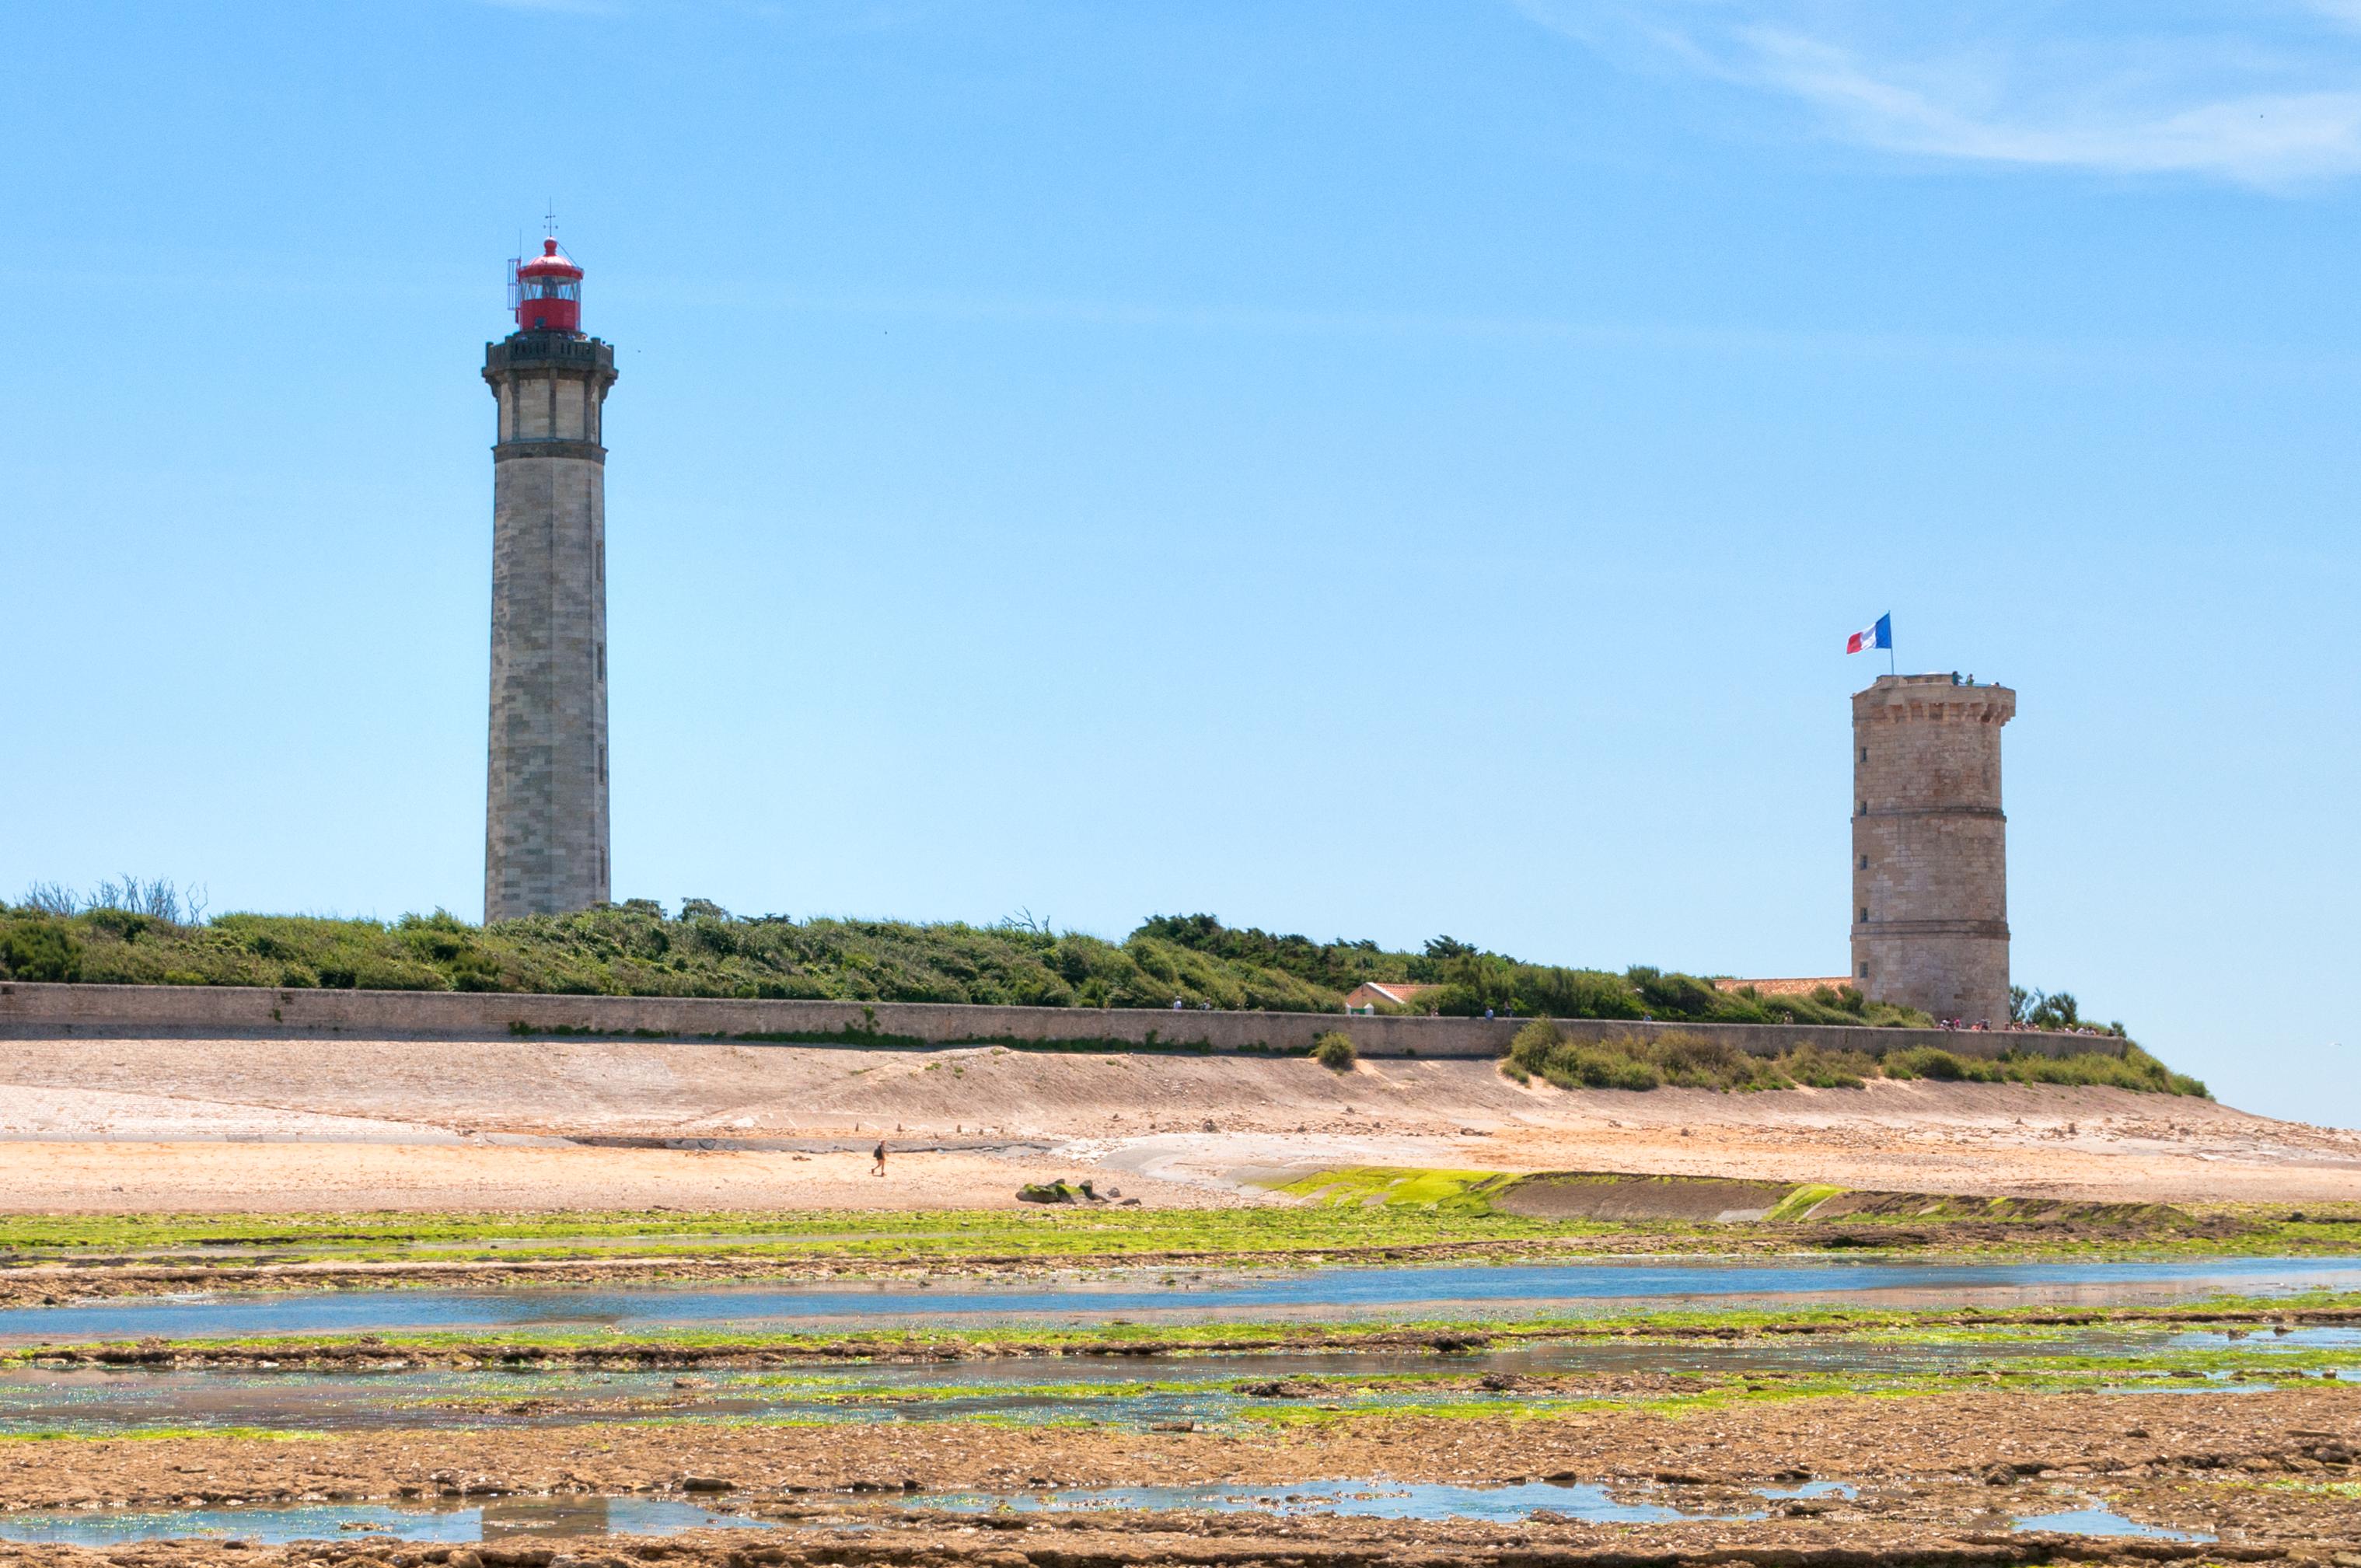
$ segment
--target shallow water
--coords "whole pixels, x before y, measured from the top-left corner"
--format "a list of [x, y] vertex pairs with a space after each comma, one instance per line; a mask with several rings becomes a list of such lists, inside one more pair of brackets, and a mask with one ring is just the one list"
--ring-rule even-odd
[[[665, 1535], [699, 1528], [782, 1528], [796, 1522], [749, 1517], [675, 1500], [633, 1497], [500, 1499], [462, 1508], [357, 1504], [173, 1510], [78, 1510], [0, 1514], [0, 1540], [103, 1548], [146, 1541], [212, 1536], [265, 1545], [368, 1534], [408, 1541], [453, 1542], [602, 1534]], [[887, 1501], [890, 1508], [957, 1513], [1149, 1511], [1261, 1512], [1279, 1517], [1337, 1517], [1412, 1521], [1468, 1520], [1510, 1523], [1540, 1517], [1601, 1523], [1724, 1522], [1762, 1519], [1767, 1508], [1732, 1514], [1690, 1513], [1656, 1502], [1618, 1500], [1594, 1483], [1525, 1482], [1488, 1486], [1345, 1480], [1265, 1486], [1206, 1485], [914, 1494]], [[2140, 1524], [2104, 1509], [2092, 1508], [2016, 1519], [2015, 1530], [2202, 1541], [2213, 1536]], [[1757, 1489], [1765, 1501], [1799, 1497], [1855, 1497], [1854, 1486], [1820, 1480], [1797, 1487]]]
[[[1145, 1510], [1266, 1511], [1286, 1516], [1309, 1514], [1407, 1520], [1468, 1519], [1512, 1523], [1545, 1512], [1589, 1522], [1643, 1523], [1752, 1519], [1766, 1517], [1763, 1509], [1738, 1515], [1694, 1513], [1651, 1502], [1619, 1501], [1595, 1484], [1545, 1481], [1482, 1486], [1356, 1480], [1305, 1482], [1285, 1486], [1250, 1486], [1221, 1484], [1066, 1489], [1027, 1493], [950, 1492], [911, 1496], [903, 1506], [960, 1512]], [[1816, 1481], [1794, 1487], [1756, 1489], [1765, 1500], [1857, 1497], [1856, 1487], [1841, 1482]]]
[[768, 1528], [776, 1524], [673, 1500], [631, 1497], [499, 1499], [466, 1508], [433, 1508], [364, 1504], [171, 1510], [49, 1511], [0, 1514], [0, 1540], [102, 1548], [137, 1541], [213, 1536], [275, 1546], [300, 1540], [352, 1539], [371, 1534], [418, 1541], [471, 1542], [506, 1539], [605, 1534], [659, 1536], [701, 1528]]
[[1818, 1261], [1598, 1263], [1310, 1269], [1268, 1276], [1210, 1275], [1170, 1285], [1089, 1283], [1013, 1285], [978, 1279], [607, 1289], [389, 1290], [112, 1299], [0, 1310], [0, 1344], [122, 1339], [445, 1330], [732, 1328], [940, 1327], [946, 1321], [1085, 1326], [1118, 1316], [1147, 1324], [1239, 1319], [1347, 1319], [1526, 1314], [1615, 1304], [1954, 1307], [2039, 1304], [2105, 1305], [2313, 1289], [2361, 1290], [2361, 1258], [2245, 1258], [2123, 1262], [1930, 1263]]
[[[2269, 1376], [2275, 1358], [2293, 1351], [2355, 1351], [2341, 1375], [2361, 1377], [2361, 1330], [2313, 1326], [2280, 1336], [2163, 1330], [2089, 1330], [1996, 1339], [1890, 1339], [1861, 1336], [1654, 1342], [1547, 1342], [1452, 1356], [1407, 1351], [1281, 1351], [1278, 1354], [1202, 1354], [1136, 1360], [1061, 1355], [900, 1365], [822, 1365], [792, 1372], [706, 1369], [681, 1387], [673, 1373], [583, 1370], [420, 1370], [394, 1372], [146, 1370], [142, 1367], [10, 1367], [0, 1371], [0, 1436], [171, 1429], [277, 1429], [280, 1431], [383, 1431], [387, 1429], [479, 1429], [639, 1420], [774, 1420], [777, 1421], [1099, 1421], [1133, 1427], [1183, 1420], [1213, 1427], [1255, 1410], [1336, 1402], [1364, 1410], [1441, 1401], [1518, 1408], [1552, 1393], [1466, 1387], [1475, 1376], [1845, 1376], [1864, 1381], [2002, 1367], [2034, 1357], [2138, 1361], [2181, 1351], [2238, 1351], [2249, 1375]], [[2123, 1381], [2120, 1387], [2172, 1394], [2272, 1384], [2226, 1384], [2226, 1369], [2202, 1379]], [[1241, 1393], [1247, 1380], [1323, 1384], [1281, 1398]], [[1437, 1388], [1434, 1376], [1451, 1376], [1460, 1387]]]
[[2045, 1531], [2092, 1537], [2131, 1537], [2210, 1543], [2218, 1538], [2210, 1533], [2178, 1530], [2139, 1523], [2103, 1508], [2087, 1508], [2015, 1519], [2012, 1528], [2018, 1531]]
[[1014, 1494], [956, 1492], [916, 1495], [906, 1499], [906, 1507], [984, 1513], [1005, 1508], [1023, 1512], [1075, 1512], [1114, 1510], [1264, 1511], [1285, 1516], [1313, 1515], [1409, 1520], [1471, 1519], [1510, 1522], [1528, 1519], [1538, 1509], [1592, 1522], [1653, 1523], [1731, 1517], [1687, 1514], [1658, 1504], [1618, 1502], [1598, 1485], [1536, 1482], [1494, 1486], [1324, 1480], [1273, 1487], [1219, 1485], [1087, 1488]]
[[[1178, 1420], [1217, 1426], [1253, 1409], [1339, 1401], [1362, 1409], [1436, 1400], [1519, 1407], [1548, 1393], [1467, 1388], [1464, 1381], [1488, 1374], [1522, 1377], [1686, 1375], [1713, 1379], [1775, 1374], [1875, 1379], [1997, 1367], [2033, 1357], [2137, 1358], [2195, 1350], [2253, 1352], [2247, 1371], [2268, 1376], [2275, 1353], [2350, 1348], [2356, 1353], [2342, 1375], [2361, 1377], [2361, 1329], [2313, 1328], [2233, 1338], [2220, 1332], [2094, 1329], [2004, 1339], [1888, 1340], [1869, 1336], [1726, 1341], [1557, 1341], [1450, 1356], [1400, 1350], [1202, 1354], [1141, 1361], [1100, 1357], [1022, 1358], [818, 1367], [792, 1372], [708, 1369], [681, 1387], [673, 1373], [551, 1370], [280, 1371], [14, 1367], [0, 1371], [0, 1436], [48, 1432], [94, 1434], [158, 1428], [355, 1431], [415, 1427], [489, 1429], [634, 1420], [763, 1420], [832, 1422], [990, 1419], [1020, 1423], [1082, 1420], [1140, 1427]], [[1291, 1380], [1328, 1384], [1290, 1398], [1238, 1393], [1241, 1382]], [[2124, 1385], [2162, 1393], [2270, 1386], [2224, 1384], [2224, 1372], [2204, 1379]], [[1444, 1391], [1428, 1380], [1446, 1374], [1463, 1386]]]

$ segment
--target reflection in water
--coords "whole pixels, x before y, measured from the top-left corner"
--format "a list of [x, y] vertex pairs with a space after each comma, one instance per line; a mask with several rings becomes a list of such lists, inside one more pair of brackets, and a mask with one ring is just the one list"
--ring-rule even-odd
[[1409, 1520], [1469, 1519], [1511, 1521], [1528, 1519], [1542, 1510], [1590, 1522], [1655, 1523], [1732, 1517], [1688, 1514], [1658, 1504], [1617, 1502], [1599, 1486], [1582, 1483], [1535, 1482], [1493, 1486], [1323, 1480], [1273, 1487], [1224, 1485], [1103, 1487], [1010, 1494], [967, 1492], [918, 1495], [909, 1499], [908, 1507], [980, 1513], [1005, 1508], [1018, 1511], [1202, 1510], [1220, 1512], [1261, 1511], [1285, 1516], [1311, 1514]]
[[[2251, 1335], [2136, 1328], [1991, 1338], [1784, 1337], [1728, 1341], [1561, 1340], [1448, 1356], [1400, 1350], [1210, 1354], [1122, 1362], [1075, 1356], [833, 1367], [794, 1373], [714, 1370], [683, 1380], [667, 1372], [430, 1370], [394, 1372], [228, 1371], [12, 1367], [0, 1371], [0, 1435], [58, 1431], [93, 1433], [154, 1427], [326, 1431], [423, 1427], [490, 1429], [631, 1420], [744, 1419], [831, 1422], [991, 1418], [1019, 1421], [1092, 1420], [1125, 1424], [1230, 1422], [1247, 1410], [1345, 1399], [1362, 1409], [1433, 1400], [1439, 1376], [1454, 1379], [1454, 1402], [1521, 1404], [1538, 1396], [1521, 1380], [1536, 1378], [1790, 1376], [1881, 1378], [1998, 1368], [2033, 1357], [2127, 1361], [2177, 1352], [2235, 1350], [2248, 1373], [2268, 1378], [2274, 1362], [2295, 1351], [2353, 1350], [2345, 1376], [2361, 1375], [2361, 1329], [2321, 1327]], [[2180, 1392], [2268, 1384], [2227, 1384], [2217, 1376], [2143, 1386]], [[1241, 1392], [1247, 1381], [1300, 1386], [1276, 1397]], [[1508, 1386], [1490, 1389], [1467, 1385], [1488, 1375]]]
[[[503, 1498], [465, 1508], [357, 1505], [0, 1514], [0, 1541], [104, 1548], [147, 1541], [210, 1537], [271, 1545], [368, 1533], [416, 1541], [463, 1542], [604, 1535], [666, 1535], [700, 1528], [781, 1528], [786, 1521], [760, 1519], [675, 1501], [635, 1496], [558, 1498]], [[1290, 1518], [1315, 1516], [1420, 1521], [1466, 1520], [1511, 1522], [1534, 1519], [1621, 1524], [1758, 1521], [1769, 1512], [1689, 1513], [1657, 1502], [1618, 1500], [1597, 1484], [1545, 1481], [1484, 1486], [1333, 1479], [1272, 1486], [1213, 1485], [914, 1494], [885, 1506], [956, 1513], [1162, 1511], [1256, 1512]], [[2096, 1508], [2015, 1519], [2016, 1530], [2208, 1542], [2213, 1536], [2144, 1525]], [[1822, 1481], [1794, 1488], [1757, 1490], [1764, 1499], [1856, 1497], [1850, 1484]], [[845, 1524], [840, 1517], [815, 1522]]]
[[603, 1325], [633, 1330], [720, 1324], [740, 1328], [829, 1325], [941, 1327], [945, 1321], [1090, 1325], [1119, 1314], [1144, 1322], [1308, 1318], [1327, 1320], [1524, 1313], [1633, 1302], [1918, 1307], [2126, 1304], [2221, 1295], [2361, 1288], [2361, 1261], [2337, 1257], [2135, 1262], [1931, 1263], [1814, 1261], [1597, 1263], [1309, 1269], [1266, 1276], [1211, 1275], [1171, 1287], [1096, 1281], [1057, 1288], [959, 1279], [929, 1285], [883, 1281], [862, 1287], [788, 1283], [719, 1288], [409, 1290], [229, 1295], [205, 1299], [140, 1299], [0, 1310], [0, 1343], [241, 1335]]
[[459, 1508], [338, 1505], [166, 1510], [0, 1513], [0, 1540], [100, 1548], [143, 1541], [214, 1536], [267, 1545], [376, 1533], [419, 1541], [469, 1542], [513, 1538], [621, 1534], [662, 1536], [701, 1528], [769, 1528], [773, 1523], [676, 1501], [635, 1497], [501, 1499]]
[[2139, 1523], [2112, 1511], [2096, 1508], [2018, 1518], [2012, 1528], [2019, 1531], [2045, 1531], [2082, 1536], [2109, 1537], [2134, 1537], [2210, 1543], [2218, 1538], [2207, 1532], [2182, 1531]]

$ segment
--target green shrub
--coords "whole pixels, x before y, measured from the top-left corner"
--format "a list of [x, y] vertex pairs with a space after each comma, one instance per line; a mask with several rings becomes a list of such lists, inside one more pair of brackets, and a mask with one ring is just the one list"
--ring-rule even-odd
[[[1623, 972], [1531, 964], [1442, 937], [1418, 953], [1383, 951], [1373, 941], [1327, 941], [1225, 927], [1209, 916], [1156, 916], [1117, 943], [1016, 920], [991, 926], [735, 916], [708, 900], [687, 900], [677, 920], [648, 900], [477, 927], [442, 910], [388, 922], [232, 913], [207, 921], [167, 887], [125, 881], [93, 900], [36, 887], [22, 906], [0, 906], [0, 971], [23, 980], [636, 995], [785, 998], [1169, 1009], [1177, 996], [1188, 1006], [1334, 1014], [1360, 981], [1412, 980], [1440, 986], [1411, 1004], [1417, 1011], [1480, 1016], [1487, 1009], [1528, 1019], [1503, 1069], [1570, 1086], [1644, 1089], [1661, 1083], [1735, 1090], [1852, 1086], [1879, 1071], [1866, 1058], [1802, 1047], [1776, 1060], [1754, 1057], [1678, 1029], [1573, 1047], [1550, 1017], [1848, 1025], [1926, 1026], [1927, 1017], [1833, 984], [1800, 997], [1719, 991], [1708, 980], [1641, 966]], [[1949, 1068], [1913, 1051], [1890, 1052], [1891, 1076], [2103, 1084], [2146, 1091], [2203, 1095], [2204, 1087], [2136, 1048], [1971, 1065], [1941, 1050], [1928, 1031], [1897, 1037], [1950, 1058]], [[2079, 1016], [2069, 997], [2028, 993], [2026, 1010], [2061, 1020]]]
[[1523, 1025], [1512, 1038], [1506, 1066], [1513, 1073], [1539, 1076], [1562, 1089], [1596, 1088], [1643, 1091], [1658, 1088], [1664, 1078], [1655, 1066], [1632, 1053], [1630, 1040], [1607, 1041], [1596, 1045], [1569, 1042], [1556, 1025], [1545, 1019], [1536, 1019]]
[[1642, 1091], [1656, 1089], [1664, 1081], [1662, 1074], [1654, 1066], [1626, 1052], [1599, 1046], [1569, 1046], [1554, 1054], [1544, 1076], [1562, 1088], [1584, 1087]]
[[1638, 1019], [1643, 1009], [1630, 985], [1620, 977], [1602, 971], [1552, 967], [1531, 970], [1523, 978], [1518, 1001], [1525, 1009], [1554, 1017], [1617, 1018]]
[[1875, 1058], [1859, 1052], [1828, 1050], [1808, 1042], [1777, 1058], [1763, 1058], [1694, 1032], [1668, 1030], [1647, 1036], [1623, 1036], [1595, 1042], [1575, 1042], [1552, 1020], [1536, 1019], [1521, 1027], [1511, 1043], [1502, 1071], [1522, 1082], [1536, 1075], [1561, 1088], [1652, 1089], [1660, 1086], [1704, 1088], [1730, 1091], [1774, 1091], [1804, 1084], [1824, 1089], [1861, 1089], [1871, 1077], [1955, 1082], [2015, 1081], [2107, 1085], [2143, 1091], [2205, 1095], [2203, 1083], [2170, 1070], [2135, 1046], [2120, 1057], [2098, 1051], [2062, 1058], [2014, 1055], [1988, 1062], [1933, 1046], [1893, 1049]]
[[2001, 1081], [2002, 1074], [1993, 1064], [1963, 1058], [1938, 1047], [1916, 1047], [1886, 1053], [1879, 1058], [1879, 1068], [1885, 1077], [1904, 1080], [1925, 1078], [1940, 1081]]
[[1318, 1036], [1314, 1042], [1312, 1054], [1321, 1066], [1338, 1072], [1351, 1070], [1358, 1060], [1356, 1047], [1349, 1036], [1340, 1031], [1328, 1031]]
[[2103, 1085], [2139, 1091], [2211, 1098], [2202, 1081], [2173, 1070], [2136, 1045], [2127, 1045], [2122, 1055], [2094, 1051], [2055, 1057], [2012, 1051], [1994, 1064], [2002, 1076], [2015, 1081], [2073, 1085]]
[[1664, 1081], [1676, 1086], [1724, 1089], [1752, 1084], [1758, 1058], [1719, 1040], [1674, 1030], [1643, 1040], [1614, 1041], [1631, 1054], [1652, 1062], [1660, 1071]]
[[1878, 1072], [1874, 1058], [1856, 1051], [1828, 1051], [1809, 1041], [1786, 1053], [1778, 1062], [1779, 1070], [1796, 1083], [1820, 1089], [1860, 1089], [1865, 1087], [1865, 1080]]
[[1555, 1024], [1545, 1018], [1536, 1018], [1523, 1025], [1512, 1038], [1508, 1054], [1508, 1059], [1530, 1071], [1537, 1070], [1549, 1051], [1563, 1042], [1565, 1036]]
[[1702, 979], [1676, 972], [1668, 973], [1645, 966], [1635, 966], [1627, 971], [1626, 979], [1652, 1013], [1668, 1018], [1694, 1021], [1710, 1019], [1730, 1004], [1730, 998]]
[[82, 979], [83, 947], [60, 922], [14, 923], [0, 933], [0, 970], [10, 978], [29, 981], [74, 981]]
[[136, 941], [141, 935], [151, 930], [170, 931], [170, 927], [168, 923], [144, 913], [103, 905], [87, 911], [80, 917], [86, 926], [126, 942]]

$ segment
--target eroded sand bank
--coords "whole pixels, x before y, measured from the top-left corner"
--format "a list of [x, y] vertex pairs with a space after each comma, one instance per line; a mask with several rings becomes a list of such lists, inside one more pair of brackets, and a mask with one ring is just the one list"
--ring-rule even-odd
[[[16, 1211], [578, 1208], [967, 1208], [1011, 1205], [1020, 1182], [1100, 1170], [1145, 1204], [1224, 1205], [1269, 1200], [1241, 1178], [1275, 1168], [1371, 1163], [1508, 1170], [1576, 1169], [1743, 1177], [1890, 1190], [2132, 1201], [2324, 1201], [2361, 1198], [2361, 1135], [2271, 1120], [2204, 1101], [2103, 1089], [1880, 1081], [1851, 1091], [1577, 1092], [1512, 1082], [1488, 1062], [1382, 1061], [1336, 1074], [1301, 1060], [1006, 1051], [999, 1047], [919, 1051], [659, 1041], [115, 1040], [0, 1040], [0, 1204]], [[585, 1146], [578, 1139], [705, 1140], [706, 1148]], [[884, 1181], [869, 1176], [866, 1150], [879, 1137], [897, 1146]]]

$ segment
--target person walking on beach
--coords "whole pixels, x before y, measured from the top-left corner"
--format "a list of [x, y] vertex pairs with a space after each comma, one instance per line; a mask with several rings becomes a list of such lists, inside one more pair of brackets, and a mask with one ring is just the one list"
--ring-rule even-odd
[[871, 1174], [874, 1177], [883, 1178], [885, 1174], [887, 1151], [885, 1143], [881, 1139], [873, 1151], [873, 1157], [874, 1163]]

